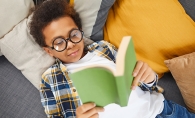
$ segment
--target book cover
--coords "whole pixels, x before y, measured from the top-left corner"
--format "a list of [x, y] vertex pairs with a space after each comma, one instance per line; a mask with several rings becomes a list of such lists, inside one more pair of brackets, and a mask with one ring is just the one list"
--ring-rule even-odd
[[104, 107], [105, 106], [111, 103], [115, 103], [121, 106], [127, 106], [129, 97], [131, 92], [131, 86], [133, 79], [132, 73], [136, 64], [136, 57], [134, 48], [131, 36], [124, 36], [122, 40], [119, 47], [118, 52], [116, 59], [116, 71], [114, 71], [110, 68], [106, 66], [102, 66], [98, 65], [89, 66], [77, 69], [72, 73], [71, 72], [70, 77], [73, 81], [73, 83], [76, 88], [79, 95], [81, 99], [82, 103], [94, 102], [98, 106]]

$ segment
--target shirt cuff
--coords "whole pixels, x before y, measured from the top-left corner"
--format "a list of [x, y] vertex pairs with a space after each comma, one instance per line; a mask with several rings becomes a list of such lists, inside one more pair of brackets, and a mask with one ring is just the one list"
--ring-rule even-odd
[[152, 87], [154, 84], [158, 79], [158, 75], [156, 73], [155, 79], [152, 81], [154, 82], [152, 82], [148, 84], [149, 83], [143, 83], [148, 87]]
[[158, 76], [156, 73], [156, 76], [155, 81], [149, 84], [146, 84], [142, 82], [139, 82], [138, 86], [144, 91], [148, 91], [151, 92], [155, 91], [159, 93], [163, 93], [164, 91], [165, 90], [161, 87], [157, 85], [158, 81]]

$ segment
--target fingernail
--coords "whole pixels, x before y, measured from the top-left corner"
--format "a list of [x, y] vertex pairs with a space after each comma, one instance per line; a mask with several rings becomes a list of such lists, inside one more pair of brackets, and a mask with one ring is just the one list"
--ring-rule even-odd
[[136, 86], [132, 86], [132, 90], [135, 90]]
[[134, 77], [138, 74], [134, 72], [133, 74], [133, 78]]
[[94, 104], [94, 108], [96, 106], [95, 102]]

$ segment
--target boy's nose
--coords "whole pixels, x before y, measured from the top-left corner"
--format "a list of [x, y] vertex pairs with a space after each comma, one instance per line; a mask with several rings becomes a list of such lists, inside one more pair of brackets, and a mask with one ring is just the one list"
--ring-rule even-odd
[[75, 45], [75, 43], [73, 43], [70, 41], [68, 41], [67, 48], [68, 49], [70, 49], [74, 47]]

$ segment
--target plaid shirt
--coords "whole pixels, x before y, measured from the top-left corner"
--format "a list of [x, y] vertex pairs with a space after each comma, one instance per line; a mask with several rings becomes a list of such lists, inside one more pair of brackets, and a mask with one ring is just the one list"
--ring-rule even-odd
[[[56, 63], [53, 65], [43, 73], [40, 86], [40, 92], [42, 105], [44, 106], [47, 117], [52, 118], [76, 118], [76, 108], [81, 105], [80, 99], [71, 79], [69, 78], [67, 69], [60, 60], [56, 59]], [[95, 42], [88, 46], [87, 48], [89, 52], [94, 53], [99, 56], [104, 57], [115, 62], [115, 58], [117, 53], [117, 49], [111, 44], [105, 41], [101, 41], [99, 42]], [[155, 86], [149, 87], [145, 86], [145, 84], [140, 84], [140, 87], [144, 90], [154, 90], [159, 91], [156, 87], [157, 80], [154, 85], [156, 85]]]

